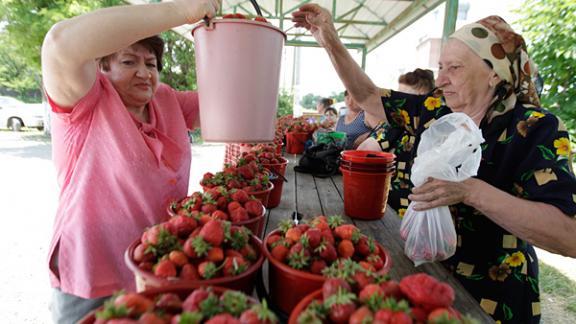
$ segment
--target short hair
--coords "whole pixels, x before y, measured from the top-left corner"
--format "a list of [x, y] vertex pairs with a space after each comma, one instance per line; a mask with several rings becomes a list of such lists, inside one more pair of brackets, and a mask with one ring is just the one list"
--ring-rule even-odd
[[[143, 46], [155, 54], [157, 63], [157, 70], [161, 72], [163, 67], [162, 62], [164, 51], [164, 41], [159, 35], [155, 35], [150, 37], [140, 40], [133, 44], [139, 44]], [[109, 60], [117, 54], [113, 53], [98, 59], [99, 66], [102, 70], [107, 71], [110, 69]]]
[[337, 110], [336, 109], [332, 107], [329, 107], [325, 109], [324, 114], [324, 115], [328, 115], [330, 112], [337, 116], [338, 114]]
[[427, 69], [422, 69], [418, 68], [413, 71], [404, 74], [399, 77], [398, 82], [402, 84], [405, 84], [419, 90], [422, 90], [426, 92], [429, 92], [433, 90], [435, 86], [434, 78], [434, 74], [431, 70]]
[[333, 100], [330, 98], [321, 98], [319, 102], [325, 107], [329, 107], [333, 104]]

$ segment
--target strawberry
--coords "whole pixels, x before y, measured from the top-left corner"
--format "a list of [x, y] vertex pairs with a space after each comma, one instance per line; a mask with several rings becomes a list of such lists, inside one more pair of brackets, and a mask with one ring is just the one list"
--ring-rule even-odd
[[365, 271], [358, 270], [352, 275], [352, 279], [356, 284], [359, 290], [361, 290], [366, 286], [374, 282], [374, 278], [373, 276], [369, 276]]
[[206, 255], [206, 260], [209, 261], [216, 263], [218, 263], [224, 260], [224, 253], [222, 248], [218, 247], [212, 247], [208, 252], [207, 257]]
[[182, 308], [182, 302], [180, 298], [177, 294], [173, 293], [164, 293], [157, 297], [155, 304], [155, 308], [163, 311], [172, 313], [181, 312]]
[[262, 303], [253, 305], [250, 309], [246, 310], [241, 314], [240, 319], [241, 324], [271, 324], [278, 323], [278, 319], [274, 313], [268, 308], [267, 303], [263, 298]]
[[373, 319], [373, 314], [367, 306], [363, 306], [359, 308], [351, 315], [351, 316], [348, 323], [351, 324], [363, 324], [372, 323]]
[[226, 210], [227, 208], [228, 203], [228, 199], [226, 197], [222, 196], [218, 198], [216, 204], [218, 209], [222, 210]]
[[422, 273], [418, 273], [412, 275], [406, 276], [401, 280], [399, 285], [402, 293], [414, 304], [422, 307], [426, 309], [433, 309], [441, 307], [449, 307], [454, 302], [454, 290], [447, 284], [439, 281], [435, 278], [429, 275]]
[[208, 298], [209, 294], [209, 292], [204, 288], [199, 288], [195, 290], [183, 301], [182, 306], [183, 311], [191, 312], [198, 311], [200, 308], [200, 303], [204, 300]]
[[377, 284], [368, 284], [360, 291], [359, 296], [359, 301], [365, 304], [371, 299], [381, 298], [385, 297], [382, 288]]
[[171, 217], [169, 221], [174, 227], [176, 235], [181, 238], [187, 238], [190, 233], [197, 227], [197, 222], [194, 218], [180, 215], [176, 215], [178, 216]]
[[329, 318], [335, 323], [342, 324], [347, 323], [351, 316], [356, 310], [356, 306], [354, 302], [355, 296], [353, 293], [347, 292], [344, 290], [339, 290], [337, 293], [329, 297], [327, 301], [326, 301], [329, 306]]
[[231, 199], [240, 203], [243, 204], [250, 200], [250, 197], [247, 193], [247, 192], [241, 189], [237, 189], [237, 190], [231, 192]]
[[314, 249], [318, 247], [320, 245], [322, 237], [321, 231], [315, 228], [310, 228], [304, 233], [308, 238], [308, 242], [311, 248]]
[[168, 256], [170, 261], [174, 263], [176, 265], [180, 267], [188, 263], [188, 258], [186, 254], [184, 252], [176, 250], [174, 250], [170, 252]]
[[333, 245], [335, 244], [335, 239], [333, 235], [331, 230], [329, 229], [323, 229], [325, 230], [321, 230], [323, 240]]
[[446, 308], [442, 307], [443, 308], [438, 308], [429, 313], [427, 317], [427, 323], [433, 324], [440, 323], [449, 323], [452, 321], [458, 321], [461, 317], [459, 313], [454, 309], [450, 307]]
[[351, 258], [354, 254], [355, 249], [354, 248], [354, 244], [349, 240], [342, 240], [338, 245], [338, 253], [339, 257], [346, 258]]
[[323, 242], [315, 251], [319, 252], [320, 257], [324, 259], [328, 264], [330, 264], [338, 258], [337, 252], [335, 248], [332, 244], [325, 242]]
[[243, 206], [237, 201], [230, 201], [232, 202], [228, 203], [227, 208], [228, 212], [230, 213], [235, 209]]
[[289, 249], [283, 244], [278, 244], [272, 248], [271, 253], [272, 257], [277, 260], [284, 263], [287, 256], [289, 252]]
[[[165, 324], [166, 322], [165, 318], [155, 313], [151, 312], [146, 312], [148, 313], [144, 313], [138, 320], [138, 323], [155, 324]], [[107, 322], [110, 323], [110, 322], [111, 321]]]
[[188, 280], [201, 280], [201, 278], [196, 268], [197, 267], [192, 264], [185, 264], [182, 268], [179, 276], [181, 279]]
[[324, 270], [327, 266], [325, 260], [321, 259], [316, 259], [314, 260], [313, 260], [310, 266], [310, 272], [316, 274], [322, 274], [322, 270]]
[[218, 270], [217, 266], [212, 262], [208, 261], [203, 261], [205, 262], [201, 262], [198, 266], [198, 272], [200, 276], [204, 279], [210, 279], [216, 277]]
[[390, 323], [399, 324], [412, 324], [413, 322], [411, 317], [407, 313], [400, 311], [396, 311], [398, 312], [394, 312], [390, 320]]
[[341, 278], [327, 278], [324, 282], [322, 286], [322, 289], [323, 299], [326, 300], [331, 296], [337, 293], [339, 290], [344, 289], [344, 290], [349, 292], [352, 290], [350, 286], [346, 280]]
[[387, 324], [391, 323], [392, 315], [393, 317], [394, 313], [391, 309], [379, 309], [374, 315], [374, 324]]
[[147, 246], [146, 244], [145, 244], [139, 243], [134, 250], [134, 255], [133, 257], [134, 261], [139, 262], [137, 263], [144, 262], [152, 261], [155, 259], [154, 254], [150, 252], [146, 252]]
[[118, 296], [114, 299], [114, 306], [119, 307], [124, 306], [128, 311], [128, 315], [132, 317], [138, 316], [146, 312], [153, 310], [154, 305], [152, 301], [145, 297], [135, 293], [126, 293]]
[[[205, 324], [240, 324], [240, 321], [232, 316], [232, 315], [225, 313], [221, 314], [219, 314], [211, 318], [207, 321], [206, 320]], [[239, 17], [234, 17], [237, 18]]]
[[373, 238], [370, 238], [366, 236], [362, 235], [358, 240], [357, 244], [356, 245], [356, 249], [359, 254], [363, 256], [367, 256], [371, 254], [373, 254], [377, 252], [377, 247], [375, 242]]
[[298, 270], [307, 268], [309, 264], [310, 260], [310, 252], [305, 248], [304, 248], [302, 244], [298, 242], [291, 247], [287, 256], [287, 262], [289, 266], [293, 268]]
[[294, 243], [299, 241], [301, 237], [302, 233], [299, 228], [293, 227], [286, 231], [285, 237], [289, 242]]
[[256, 260], [258, 256], [257, 252], [253, 246], [249, 244], [245, 244], [240, 250], [241, 255], [247, 260], [251, 261], [255, 261]]
[[420, 323], [426, 323], [428, 314], [423, 308], [414, 306], [415, 307], [411, 307], [410, 310], [411, 315], [415, 322]]
[[229, 217], [227, 213], [221, 210], [215, 210], [211, 215], [212, 218], [218, 220], [225, 220], [225, 221], [229, 219]]
[[138, 268], [144, 271], [152, 272], [153, 270], [154, 264], [151, 262], [142, 262], [138, 264]]
[[275, 246], [275, 242], [282, 240], [282, 236], [281, 236], [277, 234], [274, 234], [269, 236], [266, 243], [267, 243], [270, 248], [274, 246]]
[[385, 298], [386, 297], [392, 297], [398, 300], [402, 299], [403, 297], [402, 293], [399, 286], [398, 282], [394, 280], [386, 280], [388, 281], [381, 282], [380, 285], [382, 289]]
[[204, 239], [205, 241], [214, 246], [220, 246], [224, 240], [224, 230], [222, 222], [217, 220], [210, 220], [203, 226], [198, 235]]
[[210, 214], [217, 210], [217, 206], [215, 204], [211, 203], [207, 203], [203, 205], [202, 204], [201, 211], [206, 214]]
[[264, 22], [265, 22], [265, 23], [269, 21], [265, 20], [267, 19], [261, 16], [256, 16], [254, 19], [255, 21]]
[[177, 273], [176, 267], [174, 263], [168, 259], [162, 259], [155, 265], [154, 270], [154, 274], [157, 276], [164, 278], [172, 277], [176, 277]]
[[248, 263], [246, 261], [243, 257], [227, 257], [224, 259], [223, 266], [223, 275], [226, 276], [234, 276], [242, 273], [245, 272], [248, 267]]
[[244, 221], [251, 219], [250, 218], [247, 211], [242, 207], [241, 207], [234, 209], [230, 214], [230, 218], [233, 223], [236, 223]]
[[366, 258], [367, 262], [368, 262], [374, 267], [375, 271], [377, 271], [381, 270], [384, 266], [384, 262], [380, 256], [381, 255], [373, 254], [371, 255], [370, 255]]
[[225, 257], [243, 257], [243, 256], [239, 251], [232, 249], [228, 249], [226, 250], [225, 251]]
[[355, 225], [351, 224], [345, 224], [343, 225], [337, 226], [334, 230], [334, 235], [339, 238], [343, 240], [353, 240], [353, 237], [357, 237], [359, 233], [359, 230]]
[[263, 205], [261, 201], [256, 199], [254, 199], [247, 201], [244, 205], [244, 207], [248, 213], [249, 214], [253, 217], [257, 217], [261, 215], [263, 212]]
[[233, 14], [226, 14], [222, 16], [222, 18], [231, 19], [231, 18], [235, 18], [235, 14], [231, 13]]
[[243, 311], [247, 310], [249, 306], [248, 304], [249, 302], [247, 297], [244, 293], [237, 291], [227, 290], [220, 296], [219, 300], [219, 304], [222, 305], [222, 311], [226, 313], [232, 314], [233, 316], [237, 317], [241, 315]]

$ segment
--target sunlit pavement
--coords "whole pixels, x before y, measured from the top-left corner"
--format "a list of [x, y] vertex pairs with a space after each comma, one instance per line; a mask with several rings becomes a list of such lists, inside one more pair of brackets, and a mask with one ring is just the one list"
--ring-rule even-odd
[[[46, 258], [58, 196], [54, 170], [51, 161], [51, 148], [49, 139], [40, 132], [26, 132], [16, 133], [0, 130], [0, 215], [2, 222], [0, 237], [0, 247], [2, 247], [2, 257], [0, 279], [0, 323], [50, 323], [49, 301], [51, 292], [47, 273]], [[192, 145], [192, 168], [189, 192], [200, 190], [199, 182], [205, 172], [216, 172], [221, 170], [224, 156], [224, 145], [218, 144]], [[576, 282], [576, 260], [538, 250], [538, 256], [542, 261], [555, 267]]]

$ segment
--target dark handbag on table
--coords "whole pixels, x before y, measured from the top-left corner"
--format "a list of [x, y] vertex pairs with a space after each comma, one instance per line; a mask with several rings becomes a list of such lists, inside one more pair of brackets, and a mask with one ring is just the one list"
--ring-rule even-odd
[[339, 172], [339, 160], [340, 154], [343, 149], [343, 147], [333, 143], [325, 144], [327, 143], [320, 143], [306, 149], [299, 161], [298, 165], [293, 168], [297, 172], [308, 173], [318, 177], [329, 177]]

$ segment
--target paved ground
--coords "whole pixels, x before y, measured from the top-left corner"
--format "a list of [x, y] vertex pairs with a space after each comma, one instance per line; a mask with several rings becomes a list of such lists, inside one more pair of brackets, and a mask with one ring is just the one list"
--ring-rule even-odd
[[[0, 246], [4, 252], [0, 278], [0, 323], [50, 323], [50, 313], [48, 308], [50, 297], [50, 291], [45, 262], [57, 200], [57, 188], [54, 171], [51, 162], [51, 148], [49, 140], [37, 132], [16, 133], [0, 131], [0, 215], [3, 225], [0, 231]], [[225, 147], [221, 145], [206, 145], [200, 146], [192, 145], [193, 157], [190, 191], [200, 190], [198, 183], [204, 172], [215, 172], [221, 170]], [[576, 259], [566, 258], [539, 250], [540, 260], [557, 268], [576, 282]]]

